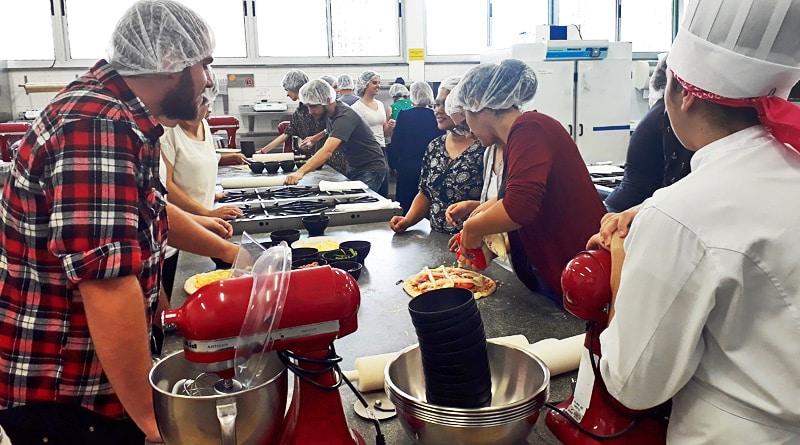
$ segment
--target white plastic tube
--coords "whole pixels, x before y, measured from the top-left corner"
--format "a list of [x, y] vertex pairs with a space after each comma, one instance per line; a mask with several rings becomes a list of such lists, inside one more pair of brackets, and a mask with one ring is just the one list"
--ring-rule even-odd
[[[488, 341], [510, 344], [526, 349], [541, 359], [549, 368], [552, 376], [557, 375], [577, 369], [579, 364], [584, 341], [584, 333], [561, 340], [552, 338], [544, 339], [530, 345], [524, 335], [516, 335], [491, 339]], [[395, 352], [358, 358], [354, 363], [356, 369], [351, 371], [344, 371], [344, 375], [353, 382], [360, 392], [366, 392], [384, 389], [384, 370], [388, 362], [399, 353]]]

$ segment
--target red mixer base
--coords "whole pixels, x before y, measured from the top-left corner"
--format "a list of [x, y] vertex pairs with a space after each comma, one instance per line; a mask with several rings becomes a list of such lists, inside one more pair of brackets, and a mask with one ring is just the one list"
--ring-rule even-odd
[[354, 430], [350, 429], [347, 423], [340, 395], [338, 390], [323, 390], [296, 377], [295, 388], [291, 405], [284, 420], [283, 432], [281, 436], [280, 445], [366, 445], [364, 439]]
[[[558, 440], [567, 445], [657, 445], [666, 443], [666, 423], [657, 419], [649, 417], [640, 418], [633, 427], [617, 438], [602, 439], [596, 439], [585, 434], [565, 418], [566, 411], [572, 401], [572, 397], [556, 406], [564, 413], [564, 415], [552, 410], [547, 413], [545, 420], [547, 426]], [[630, 424], [631, 418], [620, 413], [609, 406], [598, 403], [593, 394], [592, 406], [584, 415], [580, 423], [583, 428], [592, 433], [601, 436], [613, 435], [621, 432]]]

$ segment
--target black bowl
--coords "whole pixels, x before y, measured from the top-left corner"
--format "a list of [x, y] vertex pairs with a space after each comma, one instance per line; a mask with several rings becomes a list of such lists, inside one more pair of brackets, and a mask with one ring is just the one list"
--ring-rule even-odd
[[470, 290], [462, 288], [442, 288], [428, 291], [416, 297], [409, 302], [408, 307], [412, 320], [424, 324], [442, 321], [461, 315], [465, 312], [473, 309], [476, 305], [473, 294]]
[[[309, 265], [316, 262], [316, 266], [323, 266], [327, 264], [327, 261], [323, 259], [315, 257], [307, 257], [305, 258], [297, 259], [292, 261], [292, 269], [294, 270], [299, 269], [303, 269], [309, 267], [314, 267]], [[306, 266], [308, 267], [302, 267]]]
[[337, 249], [320, 253], [320, 257], [328, 261], [328, 264], [333, 265], [338, 262], [345, 261], [351, 262], [355, 262], [356, 254], [355, 250], [349, 249], [343, 249], [339, 248], [341, 249]]
[[216, 265], [216, 269], [219, 270], [226, 270], [231, 268], [233, 263], [229, 263], [222, 260], [218, 258], [212, 257], [211, 258], [211, 259], [214, 263]]
[[285, 161], [280, 161], [280, 168], [282, 169], [284, 173], [289, 173], [293, 171], [295, 167], [295, 162], [292, 160], [289, 160]]
[[350, 274], [357, 281], [362, 271], [363, 265], [357, 262], [353, 261], [340, 261], [329, 264], [333, 267], [344, 270]]
[[371, 247], [371, 243], [368, 241], [355, 240], [353, 241], [347, 241], [340, 243], [340, 248], [349, 248], [355, 250], [357, 254], [357, 262], [363, 265], [366, 258], [370, 251]]
[[301, 220], [303, 225], [309, 233], [309, 236], [322, 236], [329, 223], [329, 216], [325, 215], [311, 215], [303, 217]]
[[272, 242], [278, 243], [281, 241], [286, 241], [287, 244], [291, 245], [295, 241], [299, 240], [300, 236], [300, 231], [295, 229], [288, 229], [282, 230], [274, 231], [270, 233], [270, 238]]
[[293, 260], [297, 260], [307, 258], [318, 258], [319, 254], [318, 249], [309, 247], [303, 247], [299, 248], [292, 249], [292, 256]]
[[258, 161], [254, 161], [249, 164], [249, 166], [250, 170], [255, 174], [261, 174], [263, 171], [265, 167], [263, 162]]
[[267, 161], [269, 162], [264, 162], [264, 167], [267, 172], [271, 174], [273, 174], [277, 173], [280, 167], [280, 163], [276, 161]]
[[265, 249], [268, 249], [272, 247], [276, 246], [280, 243], [279, 242], [271, 241], [266, 241], [258, 243]]

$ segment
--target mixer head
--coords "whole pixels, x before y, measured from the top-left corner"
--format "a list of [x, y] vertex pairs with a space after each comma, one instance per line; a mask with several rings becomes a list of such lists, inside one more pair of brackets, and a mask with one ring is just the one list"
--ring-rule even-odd
[[[270, 336], [271, 345], [267, 349], [292, 351], [300, 354], [310, 351], [326, 351], [334, 340], [354, 332], [357, 328], [357, 314], [360, 303], [360, 291], [355, 281], [347, 272], [326, 266], [296, 270], [287, 273], [289, 283], [281, 316]], [[167, 335], [183, 335], [185, 358], [194, 363], [200, 371], [217, 372], [234, 369], [236, 345], [244, 323], [254, 282], [252, 275], [219, 281], [206, 285], [190, 296], [180, 308], [165, 311], [161, 318]]]
[[612, 299], [612, 293], [610, 284], [611, 270], [611, 253], [603, 249], [580, 252], [566, 265], [561, 277], [561, 282], [564, 293], [563, 303], [566, 310], [581, 319], [604, 324], [608, 321], [610, 304]]

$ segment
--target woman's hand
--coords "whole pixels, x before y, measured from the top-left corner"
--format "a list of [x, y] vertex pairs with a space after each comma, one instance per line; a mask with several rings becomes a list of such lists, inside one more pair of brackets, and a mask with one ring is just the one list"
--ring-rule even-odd
[[298, 170], [286, 176], [285, 179], [284, 184], [287, 185], [294, 185], [298, 184], [300, 180], [304, 177], [304, 173], [303, 173]]
[[390, 228], [396, 233], [401, 233], [407, 230], [408, 227], [410, 227], [409, 221], [403, 216], [394, 216], [390, 221]]
[[206, 229], [219, 236], [224, 239], [229, 239], [233, 233], [232, 225], [220, 218], [216, 217], [204, 217], [200, 216], [195, 219]]
[[460, 246], [458, 238], [458, 234], [455, 234], [449, 239], [448, 244], [448, 250], [451, 252], [456, 252], [459, 248]]
[[447, 209], [445, 215], [447, 223], [455, 227], [458, 223], [458, 221], [463, 219], [469, 215], [479, 205], [479, 201], [461, 201], [450, 205]]
[[227, 219], [235, 219], [243, 215], [242, 211], [239, 207], [233, 206], [224, 206], [209, 211], [207, 216], [220, 218]]
[[469, 229], [467, 224], [465, 224], [461, 232], [461, 243], [460, 247], [464, 249], [480, 249], [482, 244], [482, 236], [479, 236]]
[[586, 248], [591, 249], [604, 248], [602, 249], [611, 250], [611, 244], [612, 236], [617, 235], [621, 238], [625, 238], [628, 234], [631, 223], [640, 210], [640, 206], [635, 206], [621, 213], [607, 213], [601, 220], [601, 227], [599, 232], [591, 237], [587, 243]]

